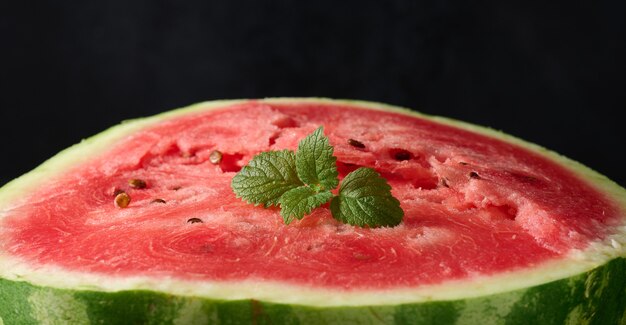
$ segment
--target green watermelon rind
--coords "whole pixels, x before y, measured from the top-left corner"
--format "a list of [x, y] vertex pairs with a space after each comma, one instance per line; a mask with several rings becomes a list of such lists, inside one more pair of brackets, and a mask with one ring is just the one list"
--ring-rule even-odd
[[[398, 289], [378, 291], [346, 292], [301, 287], [270, 282], [214, 283], [204, 286], [188, 281], [171, 280], [165, 285], [149, 278], [115, 279], [48, 268], [33, 270], [26, 263], [0, 253], [0, 324], [60, 323], [179, 323], [220, 321], [224, 323], [242, 322], [303, 324], [312, 323], [417, 323], [420, 319], [427, 323], [487, 324], [494, 323], [518, 324], [523, 323], [559, 324], [563, 323], [626, 324], [626, 261], [625, 257], [626, 229], [623, 223], [615, 226], [616, 232], [601, 242], [593, 243], [583, 251], [574, 251], [566, 259], [545, 263], [531, 269], [416, 289]], [[45, 180], [61, 174], [70, 167], [102, 152], [112, 143], [138, 130], [168, 118], [243, 103], [247, 100], [204, 102], [147, 118], [125, 122], [63, 151], [34, 170], [0, 188], [0, 220], [8, 207], [19, 203], [24, 194], [34, 189]], [[626, 191], [605, 177], [581, 164], [543, 148], [495, 130], [445, 118], [429, 116], [405, 109], [377, 103], [316, 98], [282, 98], [257, 101], [261, 103], [308, 103], [342, 105], [394, 112], [432, 120], [493, 137], [527, 148], [563, 165], [601, 191], [625, 211]]]
[[393, 305], [320, 307], [291, 304], [279, 304], [254, 300], [216, 300], [198, 297], [181, 296], [145, 290], [130, 290], [115, 292], [61, 289], [35, 286], [25, 282], [0, 279], [0, 324], [41, 324], [256, 324], [486, 324], [596, 324], [600, 325], [621, 324], [626, 323], [626, 276], [626, 259], [617, 258], [594, 270], [572, 277], [528, 288], [478, 298]]

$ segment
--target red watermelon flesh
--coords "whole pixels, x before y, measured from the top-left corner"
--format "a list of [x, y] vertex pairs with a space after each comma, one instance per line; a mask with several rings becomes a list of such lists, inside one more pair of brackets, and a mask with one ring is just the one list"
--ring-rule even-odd
[[[68, 270], [116, 276], [144, 275], [195, 280], [229, 280], [258, 279], [329, 288], [388, 288], [425, 285], [531, 267], [566, 255], [610, 235], [611, 226], [620, 223], [621, 211], [608, 197], [564, 167], [535, 152], [510, 143], [429, 120], [388, 111], [358, 109], [348, 105], [308, 102], [265, 102], [249, 101], [222, 108], [165, 119], [122, 138], [107, 150], [57, 176], [5, 207], [0, 234], [0, 249], [36, 265], [55, 265]], [[340, 178], [360, 166], [373, 167], [387, 179], [406, 214], [402, 224], [396, 227], [371, 229], [354, 227], [334, 221], [326, 205], [302, 220], [285, 226], [276, 208], [263, 209], [241, 201], [232, 192], [229, 181], [257, 152], [296, 148], [298, 141], [322, 125], [338, 158]], [[128, 208], [114, 206], [115, 190], [123, 190], [132, 197]], [[223, 160], [215, 166], [208, 158], [215, 149], [223, 153]], [[147, 188], [132, 188], [127, 184], [129, 179], [144, 179]], [[359, 140], [366, 148], [351, 146], [349, 139]], [[203, 222], [188, 222], [195, 217]]]

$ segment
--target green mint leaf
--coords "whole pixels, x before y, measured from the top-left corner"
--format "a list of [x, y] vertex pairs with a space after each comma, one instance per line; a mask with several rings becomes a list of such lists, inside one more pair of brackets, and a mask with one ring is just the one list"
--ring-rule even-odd
[[357, 226], [367, 226], [371, 227], [390, 226], [398, 225], [402, 220], [404, 213], [400, 206], [399, 202], [391, 193], [391, 189], [386, 180], [379, 175], [376, 171], [370, 168], [360, 168], [348, 174], [344, 179], [340, 187], [338, 195], [332, 199], [330, 206], [333, 217], [342, 222]]
[[319, 128], [299, 142], [298, 148], [296, 154], [296, 168], [298, 176], [304, 183], [322, 190], [327, 190], [334, 189], [339, 184], [338, 173], [336, 165], [336, 157], [333, 156], [333, 147], [330, 146], [328, 138], [323, 133], [323, 126]]
[[295, 155], [292, 151], [285, 150], [281, 151], [275, 151], [263, 152], [257, 155], [232, 179], [231, 186], [237, 196], [247, 201], [256, 205], [261, 204], [266, 207], [278, 204], [280, 197], [286, 192], [297, 187], [304, 185], [298, 178], [295, 166]]
[[232, 179], [231, 186], [236, 195], [248, 202], [267, 207], [278, 204], [281, 208], [280, 213], [286, 225], [297, 219], [301, 219], [314, 209], [330, 201], [330, 209], [334, 218], [344, 223], [364, 227], [396, 226], [400, 223], [404, 215], [399, 202], [391, 193], [391, 189], [386, 180], [371, 168], [360, 168], [348, 174], [344, 179], [338, 191], [338, 195], [334, 196], [331, 191], [339, 185], [336, 157], [333, 156], [333, 149], [323, 131], [323, 126], [299, 142], [297, 153], [289, 150], [264, 152], [257, 155]]
[[307, 186], [302, 186], [290, 190], [284, 193], [281, 197], [279, 201], [281, 208], [280, 213], [285, 223], [288, 224], [292, 222], [294, 218], [301, 219], [308, 214], [314, 209], [329, 201], [334, 196], [329, 190], [319, 192]]

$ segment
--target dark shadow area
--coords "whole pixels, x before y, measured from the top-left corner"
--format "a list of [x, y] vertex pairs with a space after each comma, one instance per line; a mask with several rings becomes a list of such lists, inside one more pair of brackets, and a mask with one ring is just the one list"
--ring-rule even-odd
[[581, 5], [503, 3], [481, 6], [468, 2], [363, 1], [257, 2], [227, 1], [111, 1], [89, 2], [67, 1], [15, 1], [0, 3], [0, 137], [2, 141], [0, 165], [0, 185], [28, 171], [62, 149], [126, 119], [150, 115], [200, 101], [225, 98], [251, 98], [277, 96], [321, 96], [379, 101], [409, 107], [429, 114], [442, 115], [492, 127], [545, 146], [581, 162], [626, 186], [626, 136], [621, 115], [626, 109], [625, 3], [591, 2]]

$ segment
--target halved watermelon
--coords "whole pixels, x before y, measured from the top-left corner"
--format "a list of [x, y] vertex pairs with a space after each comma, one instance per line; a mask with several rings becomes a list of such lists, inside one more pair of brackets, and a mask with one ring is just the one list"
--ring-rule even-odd
[[[490, 129], [374, 103], [320, 99], [268, 99], [203, 103], [149, 118], [126, 122], [64, 151], [31, 172], [0, 189], [0, 324], [174, 324], [231, 323], [345, 324], [349, 323], [446, 324], [626, 324], [626, 191], [603, 176], [575, 162], [540, 147]], [[406, 214], [401, 225], [389, 228], [359, 228], [336, 222], [325, 205], [303, 219], [285, 226], [277, 208], [266, 209], [237, 200], [230, 187], [231, 179], [257, 152], [295, 148], [300, 139], [322, 125], [337, 155], [340, 178], [360, 166], [372, 167], [387, 179]]]

